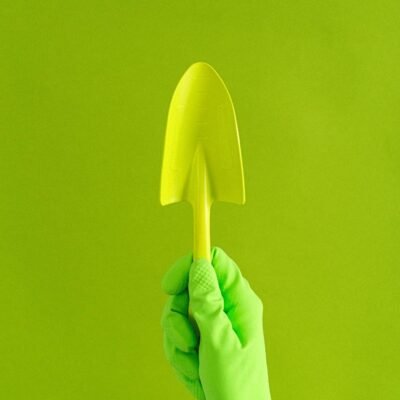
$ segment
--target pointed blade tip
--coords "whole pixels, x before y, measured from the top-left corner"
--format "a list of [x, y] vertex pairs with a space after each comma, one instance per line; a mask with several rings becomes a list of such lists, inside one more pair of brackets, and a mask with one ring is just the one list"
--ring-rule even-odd
[[208, 63], [203, 61], [199, 61], [190, 65], [185, 74], [184, 75], [188, 74], [190, 75], [199, 76], [203, 76], [209, 74], [217, 76], [218, 78], [222, 80], [221, 78], [215, 69]]

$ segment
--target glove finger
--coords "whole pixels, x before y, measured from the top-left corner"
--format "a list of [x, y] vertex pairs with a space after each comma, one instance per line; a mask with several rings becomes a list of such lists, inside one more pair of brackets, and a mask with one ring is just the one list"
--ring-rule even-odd
[[199, 379], [199, 362], [198, 355], [195, 351], [187, 353], [182, 351], [175, 347], [174, 343], [170, 340], [166, 334], [164, 334], [164, 348], [167, 359], [176, 371], [184, 377], [188, 379], [193, 380]]
[[177, 295], [170, 298], [165, 306], [161, 323], [165, 333], [173, 344], [179, 349], [184, 352], [188, 352], [196, 349], [198, 345], [199, 339], [194, 328], [187, 315], [188, 301], [188, 293], [186, 290], [183, 294]]
[[224, 300], [220, 290], [217, 277], [214, 268], [207, 260], [202, 259], [194, 261], [191, 267], [189, 277], [189, 283], [190, 305], [193, 315], [200, 331], [201, 340], [214, 347], [222, 349], [227, 345], [238, 345], [238, 338], [232, 328], [232, 324], [224, 310]]
[[180, 374], [176, 371], [179, 378], [189, 390], [197, 400], [206, 400], [205, 394], [201, 383], [200, 379], [192, 380]]
[[165, 316], [171, 312], [173, 312], [181, 314], [184, 316], [188, 316], [189, 298], [188, 290], [185, 290], [179, 294], [175, 295], [169, 297], [165, 305], [162, 316], [161, 322], [162, 322]]
[[220, 288], [224, 298], [225, 304], [225, 311], [228, 312], [230, 308], [235, 308], [238, 304], [246, 306], [247, 305], [252, 306], [254, 302], [257, 302], [257, 296], [250, 286], [249, 282], [245, 279], [235, 261], [230, 258], [223, 249], [217, 247], [213, 247], [211, 252], [212, 258], [212, 264], [215, 270]]
[[163, 278], [162, 283], [162, 288], [166, 293], [171, 295], [178, 294], [187, 289], [189, 272], [193, 257], [192, 256], [192, 252], [176, 260], [166, 273]]
[[[183, 373], [181, 369], [177, 368], [175, 365], [171, 364], [178, 378], [194, 396], [198, 400], [206, 400], [204, 392], [199, 376], [198, 371], [191, 376], [198, 376], [193, 379]], [[165, 342], [166, 352], [168, 351], [168, 355], [167, 358], [173, 359], [173, 347], [171, 343], [168, 343], [168, 339], [164, 338]]]
[[263, 304], [261, 300], [253, 290], [248, 282], [243, 276], [238, 266], [221, 248], [213, 247], [212, 252], [212, 262], [217, 275], [219, 285], [225, 301], [224, 309], [232, 323], [233, 328], [240, 340], [242, 346], [245, 346], [251, 338], [258, 334], [263, 328]]

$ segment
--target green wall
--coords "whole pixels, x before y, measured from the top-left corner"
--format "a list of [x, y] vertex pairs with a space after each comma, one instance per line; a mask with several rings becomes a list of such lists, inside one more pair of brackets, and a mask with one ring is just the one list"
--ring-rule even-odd
[[241, 136], [247, 194], [247, 205], [215, 204], [212, 215], [212, 240], [234, 258], [265, 304], [265, 328], [272, 396], [274, 400], [396, 400], [400, 398], [400, 111], [400, 3], [396, 1], [134, 1], [5, 1], [1, 2], [0, 57], [0, 399], [27, 400], [191, 399], [164, 359], [159, 319], [165, 299], [159, 282], [172, 261], [191, 250], [191, 210], [187, 204], [161, 208], [158, 198], [162, 148], [169, 101], [179, 78], [191, 63], [201, 60], [212, 64], [225, 80], [235, 103]]

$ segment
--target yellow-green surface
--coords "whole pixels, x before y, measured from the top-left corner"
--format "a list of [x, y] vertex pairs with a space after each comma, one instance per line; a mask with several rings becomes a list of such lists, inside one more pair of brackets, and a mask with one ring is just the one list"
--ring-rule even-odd
[[212, 244], [221, 246], [239, 265], [265, 303], [265, 326], [272, 396], [274, 400], [397, 400], [400, 396], [400, 252], [398, 247], [400, 240], [400, 3], [396, 1], [273, 2], [149, 1], [54, 1], [28, 2], [9, 0], [1, 2], [0, 56], [0, 399], [34, 400], [191, 399], [164, 359], [159, 321], [164, 299], [159, 282], [171, 262], [192, 248], [191, 211], [189, 205], [159, 206], [159, 185], [163, 139], [169, 101], [180, 76], [193, 61], [204, 60], [214, 66], [223, 77], [234, 100], [240, 131], [247, 192], [247, 205], [215, 204], [212, 214]]

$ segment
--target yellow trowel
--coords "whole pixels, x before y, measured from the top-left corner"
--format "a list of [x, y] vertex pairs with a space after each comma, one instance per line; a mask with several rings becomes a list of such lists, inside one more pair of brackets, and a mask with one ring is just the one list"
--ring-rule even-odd
[[192, 205], [194, 230], [193, 259], [203, 258], [210, 261], [210, 209], [214, 201], [220, 201], [244, 204], [245, 200], [244, 178], [239, 137], [235, 113], [232, 101], [224, 82], [211, 66], [203, 62], [199, 62], [190, 66], [181, 79], [173, 95], [169, 110], [165, 140], [161, 179], [160, 201], [164, 205], [185, 201]]

